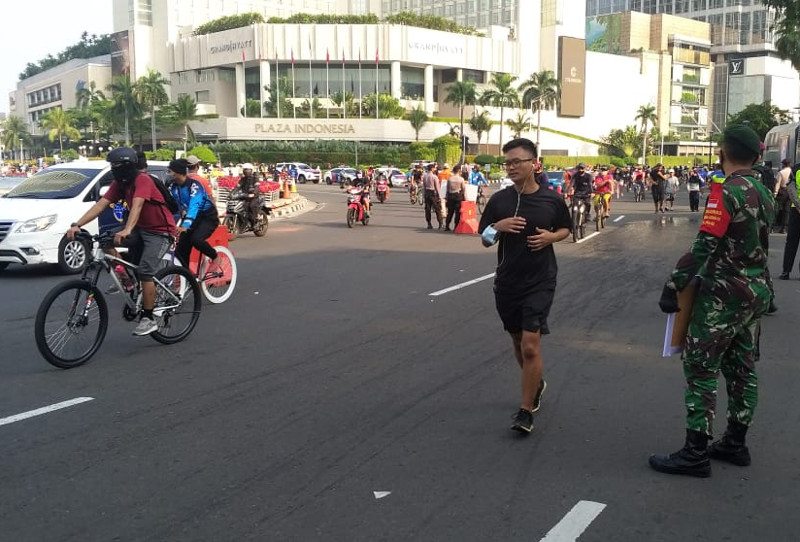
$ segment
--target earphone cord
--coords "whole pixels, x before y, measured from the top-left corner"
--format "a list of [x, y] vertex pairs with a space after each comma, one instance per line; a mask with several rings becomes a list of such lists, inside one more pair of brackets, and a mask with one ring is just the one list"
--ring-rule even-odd
[[[513, 217], [517, 217], [518, 215], [520, 205], [521, 201], [521, 196], [525, 189], [527, 185], [527, 178], [521, 190], [517, 190], [518, 198], [515, 210]], [[501, 255], [501, 260], [497, 267], [497, 271], [501, 268], [505, 260], [505, 244], [501, 238], [502, 246]]]

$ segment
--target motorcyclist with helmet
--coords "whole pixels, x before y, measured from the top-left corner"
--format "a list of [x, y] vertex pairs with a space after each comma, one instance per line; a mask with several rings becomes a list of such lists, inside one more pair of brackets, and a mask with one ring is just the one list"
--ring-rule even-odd
[[238, 187], [241, 192], [242, 196], [246, 203], [246, 207], [249, 219], [253, 228], [256, 226], [260, 209], [259, 186], [258, 180], [254, 173], [254, 166], [250, 163], [246, 163], [242, 165], [242, 174], [238, 183]]
[[153, 277], [159, 267], [160, 261], [171, 245], [175, 234], [175, 221], [165, 203], [164, 197], [149, 175], [138, 170], [138, 158], [135, 150], [128, 147], [119, 147], [109, 152], [106, 159], [110, 164], [114, 180], [107, 191], [85, 214], [72, 224], [66, 235], [71, 241], [82, 227], [96, 218], [107, 208], [120, 200], [127, 202], [129, 213], [122, 229], [114, 235], [114, 245], [128, 247], [131, 262], [138, 266], [137, 274], [141, 283], [142, 293], [142, 316], [132, 334], [139, 336], [147, 335], [159, 329], [153, 314], [156, 290]]

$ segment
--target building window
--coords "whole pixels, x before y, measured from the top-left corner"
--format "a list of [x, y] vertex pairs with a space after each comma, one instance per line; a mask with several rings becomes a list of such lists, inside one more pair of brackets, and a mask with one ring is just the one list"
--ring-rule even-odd
[[195, 91], [195, 103], [210, 103], [210, 91], [207, 90]]
[[422, 100], [424, 96], [424, 69], [422, 68], [403, 67], [401, 70], [401, 97], [405, 99], [418, 100]]
[[152, 0], [136, 0], [137, 4], [137, 23], [141, 25], [152, 26], [153, 21], [152, 12]]

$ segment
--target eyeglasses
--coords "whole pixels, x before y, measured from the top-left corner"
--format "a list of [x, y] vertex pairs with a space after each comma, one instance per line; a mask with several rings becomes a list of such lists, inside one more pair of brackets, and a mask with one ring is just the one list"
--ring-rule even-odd
[[514, 169], [516, 168], [523, 163], [532, 161], [535, 159], [515, 159], [508, 161], [504, 162], [504, 166], [508, 169]]

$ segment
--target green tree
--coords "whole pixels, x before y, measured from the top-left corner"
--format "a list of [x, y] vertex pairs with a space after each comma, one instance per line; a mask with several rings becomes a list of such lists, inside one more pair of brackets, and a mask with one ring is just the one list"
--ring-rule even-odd
[[473, 112], [473, 114], [469, 121], [469, 127], [477, 134], [479, 149], [482, 137], [484, 133], [488, 134], [491, 130], [492, 124], [488, 111], [482, 111], [481, 113]]
[[104, 100], [106, 98], [102, 90], [97, 88], [95, 81], [91, 81], [87, 87], [85, 85], [76, 91], [76, 101], [78, 108], [85, 110], [89, 108], [91, 104]]
[[171, 125], [182, 127], [184, 132], [184, 151], [187, 147], [187, 143], [194, 145], [195, 141], [194, 133], [188, 123], [204, 118], [197, 114], [197, 104], [189, 95], [184, 95], [179, 97], [177, 101], [170, 104], [166, 109], [166, 122]]
[[[528, 128], [530, 120], [527, 115], [525, 111], [518, 111], [516, 118], [507, 120], [506, 124], [510, 129], [514, 138], [519, 138], [524, 131]], [[537, 138], [537, 148], [539, 143], [538, 140], [538, 135]]]
[[160, 73], [148, 68], [146, 75], [140, 77], [135, 84], [135, 95], [138, 102], [142, 105], [148, 107], [150, 112], [151, 136], [152, 149], [155, 150], [157, 145], [156, 138], [156, 108], [166, 105], [169, 101], [169, 97], [166, 91], [165, 86], [171, 83]]
[[78, 141], [80, 138], [80, 132], [74, 127], [72, 118], [67, 112], [60, 108], [56, 108], [43, 115], [40, 121], [42, 128], [48, 132], [48, 139], [51, 141], [59, 140], [60, 152], [63, 152], [63, 138], [66, 137], [72, 141]]
[[319, 99], [315, 97], [310, 103], [308, 99], [303, 101], [298, 109], [298, 116], [305, 118], [319, 118], [323, 116], [322, 113], [323, 109], [321, 103]]
[[785, 60], [789, 60], [796, 70], [800, 70], [800, 3], [796, 0], [761, 0], [762, 4], [775, 10], [777, 14], [774, 25], [774, 31], [777, 38], [775, 44], [776, 50], [779, 56]]
[[257, 12], [248, 12], [229, 16], [225, 16], [212, 20], [197, 27], [194, 32], [195, 35], [204, 35], [232, 29], [245, 27], [264, 22], [263, 16]]
[[23, 80], [73, 59], [80, 58], [85, 59], [110, 54], [111, 50], [111, 42], [110, 35], [106, 34], [99, 36], [94, 34], [90, 36], [85, 30], [81, 35], [80, 41], [68, 47], [53, 57], [52, 53], [37, 63], [28, 63], [24, 71], [19, 74], [19, 79]]
[[354, 95], [350, 92], [343, 92], [339, 91], [332, 94], [330, 98], [331, 100], [337, 107], [342, 108], [343, 100], [345, 104], [345, 113], [347, 117], [357, 117], [359, 113], [357, 104], [354, 99]]
[[460, 134], [464, 135], [464, 111], [466, 106], [471, 106], [476, 104], [478, 100], [478, 96], [475, 83], [470, 80], [465, 81], [457, 81], [449, 86], [444, 101], [458, 107], [459, 108], [460, 130]]
[[217, 162], [217, 158], [213, 151], [206, 146], [202, 145], [197, 146], [189, 150], [187, 154], [197, 156], [200, 161], [207, 164], [213, 164]]
[[537, 129], [536, 142], [538, 147], [540, 142], [541, 122], [541, 114], [542, 110], [551, 110], [557, 107], [560, 102], [560, 83], [552, 70], [543, 70], [537, 73], [534, 73], [525, 81], [520, 85], [519, 89], [522, 94], [522, 105], [527, 109], [532, 108], [537, 114]]
[[513, 85], [517, 78], [509, 74], [493, 73], [492, 78], [490, 82], [491, 88], [487, 89], [480, 97], [480, 104], [486, 106], [491, 106], [500, 108], [500, 146], [503, 146], [503, 133], [504, 113], [505, 107], [518, 107], [519, 103], [519, 94], [517, 90]]
[[406, 117], [410, 123], [415, 132], [415, 140], [419, 142], [419, 132], [429, 120], [427, 112], [423, 109], [421, 105], [417, 105], [416, 108], [406, 113]]
[[[388, 94], [379, 94], [379, 109], [378, 113], [380, 118], [387, 119], [398, 119], [404, 117], [405, 113], [405, 109], [400, 105], [399, 100]], [[374, 117], [376, 112], [376, 95], [374, 93], [364, 96], [363, 102], [364, 112], [365, 115]]]
[[111, 112], [119, 117], [124, 118], [124, 128], [125, 142], [126, 146], [130, 146], [131, 141], [130, 132], [130, 123], [131, 117], [140, 115], [140, 105], [136, 97], [136, 87], [128, 75], [122, 75], [114, 78], [108, 88], [112, 95], [111, 100]]
[[656, 107], [653, 105], [641, 105], [638, 109], [634, 120], [641, 122], [642, 146], [642, 163], [646, 163], [646, 154], [648, 147], [648, 125], [651, 124], [655, 125], [658, 121], [656, 111]]
[[601, 139], [602, 143], [605, 148], [604, 152], [608, 154], [613, 155], [631, 158], [637, 155], [637, 151], [641, 151], [641, 138], [637, 127], [633, 125], [629, 125], [623, 129], [617, 129], [613, 130], [606, 136]]
[[770, 101], [766, 101], [760, 104], [749, 104], [741, 111], [733, 115], [729, 115], [727, 125], [747, 124], [756, 132], [763, 141], [771, 128], [778, 125], [791, 123], [792, 119], [788, 111], [780, 109], [776, 106], [772, 105]]
[[30, 136], [27, 125], [21, 117], [12, 114], [7, 117], [5, 121], [0, 124], [2, 136], [2, 141], [3, 145], [9, 153], [14, 149], [19, 148], [21, 139], [25, 143], [30, 143]]
[[[264, 105], [265, 116], [273, 118], [284, 118], [291, 117], [293, 112], [291, 101], [288, 99], [292, 93], [291, 83], [288, 77], [284, 77], [279, 80], [278, 85], [264, 85], [269, 95], [269, 99]], [[280, 97], [280, 106], [278, 106], [278, 100]]]
[[244, 117], [253, 118], [261, 117], [262, 111], [262, 105], [257, 99], [247, 98], [245, 105], [240, 110], [240, 112]]

